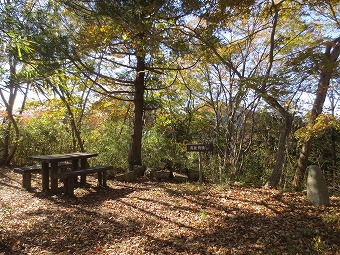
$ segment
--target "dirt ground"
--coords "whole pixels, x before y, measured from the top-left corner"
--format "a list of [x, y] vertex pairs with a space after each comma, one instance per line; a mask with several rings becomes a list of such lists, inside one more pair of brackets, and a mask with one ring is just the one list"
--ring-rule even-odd
[[308, 204], [305, 193], [284, 193], [277, 190], [254, 188], [230, 187], [206, 184], [201, 186], [188, 183], [184, 184], [153, 182], [145, 179], [135, 183], [125, 183], [109, 180], [107, 188], [97, 188], [95, 177], [89, 177], [89, 184], [84, 188], [77, 188], [75, 192], [76, 197], [72, 198], [63, 196], [61, 191], [54, 195], [42, 193], [39, 175], [34, 176], [32, 183], [33, 190], [29, 192], [21, 188], [21, 176], [3, 168], [0, 175], [0, 254], [80, 254], [85, 255], [110, 254], [234, 254], [340, 254], [340, 196], [331, 196], [331, 207], [315, 207]]

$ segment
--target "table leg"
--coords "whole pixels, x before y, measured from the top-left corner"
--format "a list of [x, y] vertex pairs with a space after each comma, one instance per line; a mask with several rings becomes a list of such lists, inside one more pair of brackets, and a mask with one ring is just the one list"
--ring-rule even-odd
[[[81, 169], [84, 169], [88, 167], [88, 163], [86, 158], [81, 158], [80, 161]], [[82, 186], [85, 186], [86, 182], [86, 175], [82, 175], [81, 177], [81, 181], [80, 182]]]
[[78, 159], [72, 159], [72, 171], [75, 171], [79, 169], [78, 163]]
[[80, 162], [81, 166], [81, 169], [84, 169], [89, 167], [89, 166], [88, 162], [86, 158], [81, 158]]
[[[79, 170], [79, 160], [77, 159], [72, 159], [72, 171], [76, 171]], [[74, 183], [77, 183], [78, 182], [77, 177], [74, 178]]]
[[47, 191], [49, 188], [49, 164], [45, 162], [42, 162], [42, 191]]
[[51, 162], [51, 172], [50, 176], [51, 180], [51, 190], [52, 192], [56, 192], [58, 188], [58, 162]]

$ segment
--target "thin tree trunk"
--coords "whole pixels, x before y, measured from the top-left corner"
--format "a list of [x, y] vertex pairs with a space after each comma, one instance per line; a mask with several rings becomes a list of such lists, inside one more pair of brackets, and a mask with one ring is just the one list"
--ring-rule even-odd
[[[332, 152], [331, 150], [332, 158], [332, 167], [331, 172], [332, 180], [336, 181], [335, 180], [337, 165], [337, 160], [336, 141], [336, 131], [334, 127], [332, 127], [331, 130], [331, 146]], [[335, 100], [334, 92], [335, 91], [331, 90], [330, 100], [331, 104], [331, 112], [334, 117], [335, 113], [335, 110], [337, 103], [339, 99]]]
[[[48, 79], [47, 80], [48, 82], [53, 89], [54, 91], [60, 98], [64, 104], [67, 110], [68, 115], [70, 119], [70, 123], [72, 131], [74, 132], [75, 138], [73, 142], [73, 150], [77, 150], [77, 145], [79, 146], [79, 150], [82, 152], [85, 152], [84, 144], [83, 140], [81, 136], [81, 130], [79, 129], [75, 119], [75, 117], [70, 105], [65, 96], [64, 92], [59, 90], [53, 83], [53, 82]], [[79, 123], [82, 121], [80, 120], [77, 122]]]
[[[81, 152], [85, 152], [84, 143], [81, 136], [81, 132], [77, 125], [76, 126], [75, 117], [70, 106], [66, 100], [67, 99], [63, 98], [64, 103], [66, 106], [70, 119], [70, 123], [75, 135], [77, 143], [78, 143], [79, 149]], [[73, 149], [77, 150], [76, 148]]]
[[[335, 40], [327, 45], [325, 55], [325, 62], [322, 69], [319, 81], [316, 95], [313, 106], [311, 112], [311, 118], [308, 124], [314, 124], [315, 120], [322, 112], [323, 107], [324, 103], [330, 83], [331, 78], [334, 70], [336, 68], [337, 60], [340, 54], [340, 37]], [[293, 181], [293, 185], [296, 189], [300, 185], [304, 177], [305, 172], [308, 162], [308, 158], [311, 152], [312, 144], [312, 137], [307, 139], [303, 145], [301, 151], [294, 177]]]
[[70, 124], [75, 136], [75, 144], [72, 146], [74, 147], [73, 150], [77, 150], [77, 143], [79, 147], [79, 149], [81, 152], [85, 152], [84, 144], [83, 140], [81, 136], [81, 131], [77, 124], [76, 123], [74, 114], [69, 103], [63, 94], [56, 89], [55, 91], [59, 96], [63, 102], [66, 107], [70, 120]]
[[265, 186], [268, 187], [277, 187], [279, 184], [282, 174], [285, 158], [285, 153], [287, 140], [289, 135], [291, 131], [293, 119], [292, 115], [288, 112], [287, 111], [284, 117], [284, 121], [283, 126], [279, 139], [278, 149], [276, 157], [276, 163], [272, 173], [270, 177]]
[[280, 104], [279, 100], [269, 95], [265, 88], [273, 66], [274, 58], [275, 40], [276, 28], [278, 23], [280, 7], [282, 2], [278, 4], [272, 2], [272, 6], [274, 10], [273, 28], [271, 33], [269, 59], [269, 65], [267, 69], [266, 75], [267, 77], [264, 81], [261, 88], [258, 92], [266, 102], [280, 113], [284, 121], [282, 130], [279, 139], [278, 150], [276, 154], [276, 161], [275, 166], [268, 181], [265, 185], [267, 187], [271, 187], [276, 188], [278, 185], [281, 178], [283, 168], [285, 159], [285, 151], [287, 139], [291, 130], [292, 122], [292, 116], [286, 108]]
[[336, 142], [336, 135], [335, 128], [332, 128], [331, 131], [331, 137], [332, 159], [332, 167], [331, 172], [332, 178], [334, 178], [336, 174], [337, 163], [337, 159]]

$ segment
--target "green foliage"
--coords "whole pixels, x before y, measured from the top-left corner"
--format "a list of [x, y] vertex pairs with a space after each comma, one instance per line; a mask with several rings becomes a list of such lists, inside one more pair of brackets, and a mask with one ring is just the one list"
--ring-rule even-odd
[[314, 250], [318, 253], [322, 253], [326, 248], [326, 247], [323, 241], [322, 241], [320, 236], [318, 234], [317, 236], [313, 238], [314, 245], [313, 246]]
[[[38, 107], [32, 111], [30, 115], [22, 119], [20, 123], [21, 139], [14, 159], [13, 164], [18, 165], [32, 163], [27, 161], [28, 155], [35, 155], [59, 153], [66, 153], [74, 150], [73, 145], [74, 135], [64, 108], [50, 102], [48, 106], [46, 102], [46, 108]], [[126, 167], [129, 144], [131, 133], [130, 127], [124, 124], [112, 120], [111, 118], [98, 120], [92, 116], [87, 118], [82, 126], [84, 142], [86, 151], [93, 152], [100, 152], [98, 157], [92, 160], [94, 164], [110, 164], [116, 167]], [[34, 103], [31, 107], [36, 107]]]
[[199, 217], [204, 221], [208, 221], [209, 219], [209, 214], [206, 210], [202, 209], [201, 209], [198, 214]]
[[101, 126], [98, 126], [94, 129], [88, 129], [84, 131], [83, 136], [85, 140], [85, 146], [87, 151], [99, 152], [99, 156], [94, 159], [94, 164], [109, 164], [113, 166], [122, 168], [127, 169], [127, 157], [129, 149], [130, 143], [131, 131], [130, 127], [123, 123], [115, 122], [111, 120], [104, 120], [101, 124]]
[[191, 136], [198, 142], [207, 142], [207, 143], [211, 142], [214, 137], [214, 133], [213, 132], [216, 121], [215, 120], [215, 115], [211, 107], [210, 107], [203, 105], [198, 107], [199, 109], [193, 112], [191, 126]]
[[324, 133], [325, 130], [328, 129], [334, 128], [336, 130], [340, 130], [340, 117], [335, 116], [331, 114], [320, 114], [315, 120], [314, 122], [310, 122], [295, 132], [295, 136], [298, 140], [301, 143], [310, 139], [310, 138], [314, 138], [319, 136]]
[[339, 174], [340, 162], [336, 158], [335, 154], [340, 148], [340, 131], [330, 128], [326, 128], [323, 133], [314, 138], [313, 139], [313, 149], [308, 160], [314, 164], [320, 164], [323, 171], [326, 179], [329, 184], [331, 184], [334, 178]]
[[28, 163], [26, 158], [31, 155], [35, 155], [59, 153], [63, 153], [71, 151], [72, 145], [72, 138], [69, 126], [65, 119], [60, 117], [58, 112], [42, 111], [35, 116], [31, 116], [20, 121], [21, 139], [12, 164], [20, 165]]
[[155, 126], [155, 130], [160, 134], [166, 138], [171, 139], [175, 142], [181, 143], [190, 140], [189, 127], [190, 123], [188, 120], [188, 116], [185, 114], [177, 113], [170, 113], [163, 111], [157, 114]]
[[165, 135], [161, 133], [156, 129], [154, 128], [144, 134], [143, 143], [143, 158], [146, 165], [152, 167], [157, 167], [165, 160], [171, 162], [172, 166], [176, 171], [180, 171], [186, 166], [187, 160], [185, 156], [186, 154], [186, 148], [185, 144], [176, 142]]
[[[50, 97], [54, 93], [62, 96], [72, 109], [73, 117], [84, 141], [86, 150], [100, 153], [95, 163], [126, 168], [133, 124], [132, 103], [114, 101], [108, 97], [133, 100], [136, 57], [140, 54], [145, 55], [145, 76], [143, 152], [144, 165], [157, 166], [164, 159], [172, 162], [175, 169], [198, 168], [197, 153], [186, 153], [186, 143], [215, 142], [214, 154], [203, 154], [204, 175], [207, 181], [218, 182], [240, 181], [247, 184], [262, 185], [273, 169], [282, 120], [277, 115], [275, 109], [294, 111], [293, 106], [301, 91], [308, 92], [324, 61], [320, 50], [325, 38], [319, 37], [331, 23], [339, 22], [336, 18], [338, 2], [326, 1], [299, 4], [293, 1], [259, 2], [248, 0], [241, 3], [226, 0], [218, 1], [173, 1], [165, 0], [153, 1], [139, 0], [117, 1], [100, 0], [92, 2], [86, 1], [8, 1], [0, 5], [2, 11], [7, 14], [0, 17], [1, 64], [0, 75], [6, 82], [9, 76], [6, 60], [11, 54], [18, 70], [10, 77], [16, 82], [13, 88], [19, 88], [21, 84], [29, 82], [38, 91]], [[13, 164], [24, 164], [28, 155], [65, 152], [76, 149], [74, 133], [70, 126], [70, 117], [59, 100], [54, 99], [44, 103], [44, 108], [36, 104], [27, 109], [28, 113], [19, 124], [21, 134], [18, 149]], [[321, 162], [325, 168], [336, 167], [332, 165], [332, 150], [321, 142], [330, 139], [329, 129], [340, 130], [339, 118], [328, 115], [320, 115], [314, 123], [310, 123], [295, 133], [300, 143], [312, 137], [317, 142], [310, 160]], [[293, 163], [295, 155], [295, 144], [290, 141], [287, 157]], [[271, 106], [266, 105], [259, 111], [255, 108], [259, 96]], [[273, 25], [275, 7], [280, 9], [278, 23]], [[0, 139], [5, 140], [6, 133], [1, 130]], [[86, 95], [87, 87], [91, 85], [91, 92]], [[3, 88], [10, 90], [4, 82]], [[335, 146], [339, 148], [338, 137]]]
[[278, 139], [278, 134], [280, 133], [281, 119], [274, 113], [264, 110], [256, 113], [253, 124], [253, 136], [251, 141], [252, 145], [244, 155], [242, 161], [243, 166], [239, 173], [235, 177], [236, 181], [241, 181], [248, 185], [253, 185], [260, 186], [264, 184], [271, 172], [275, 164]]
[[323, 220], [325, 223], [332, 224], [337, 225], [335, 224], [340, 224], [340, 216], [338, 212], [334, 210], [335, 211], [331, 212], [332, 214], [325, 215], [323, 218]]
[[308, 227], [301, 227], [303, 228], [299, 228], [298, 231], [305, 237], [312, 237], [316, 235], [317, 231], [315, 229]]

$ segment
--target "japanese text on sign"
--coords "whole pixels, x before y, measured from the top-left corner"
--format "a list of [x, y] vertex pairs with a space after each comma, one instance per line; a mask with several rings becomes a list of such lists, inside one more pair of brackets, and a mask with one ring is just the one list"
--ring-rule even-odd
[[187, 145], [187, 150], [188, 152], [193, 151], [191, 152], [196, 151], [203, 151], [208, 152], [213, 150], [213, 144], [190, 144], [192, 145]]

